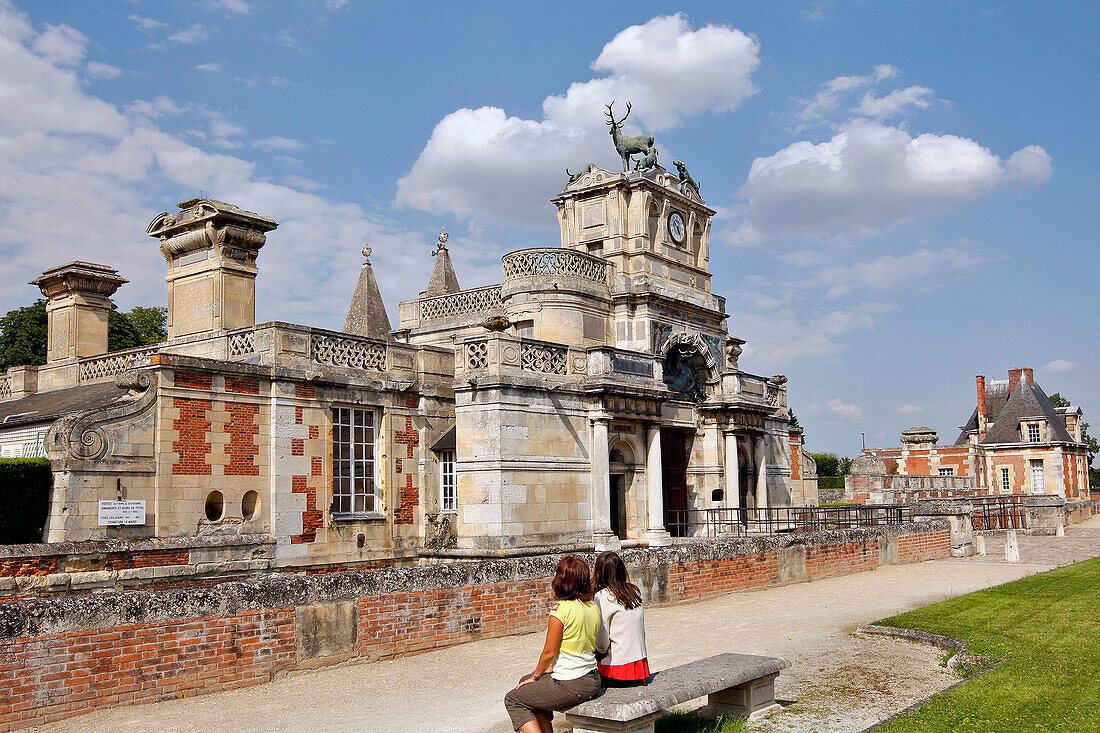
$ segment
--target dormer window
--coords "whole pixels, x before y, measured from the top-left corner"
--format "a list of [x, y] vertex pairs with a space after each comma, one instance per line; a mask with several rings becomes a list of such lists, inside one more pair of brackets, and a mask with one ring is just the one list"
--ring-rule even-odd
[[1039, 424], [1032, 423], [1027, 425], [1028, 442], [1041, 442], [1041, 429]]

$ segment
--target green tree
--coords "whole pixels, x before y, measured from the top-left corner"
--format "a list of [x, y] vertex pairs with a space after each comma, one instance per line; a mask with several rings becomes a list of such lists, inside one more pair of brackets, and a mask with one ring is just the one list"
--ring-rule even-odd
[[833, 453], [813, 453], [812, 455], [817, 465], [818, 476], [844, 476], [849, 474], [852, 461], [852, 458], [840, 457]]
[[47, 318], [44, 299], [38, 299], [33, 304], [11, 310], [0, 319], [0, 373], [14, 366], [28, 365], [41, 365], [45, 363], [47, 338]]
[[125, 314], [134, 328], [140, 341], [140, 345], [150, 345], [160, 343], [167, 339], [166, 321], [167, 307], [155, 307], [135, 306]]
[[[44, 299], [38, 299], [33, 304], [12, 310], [0, 319], [0, 373], [14, 366], [45, 364], [47, 348], [47, 318]], [[166, 308], [137, 306], [126, 312], [120, 312], [113, 305], [108, 317], [108, 352], [159, 343], [166, 340]]]
[[[1082, 442], [1086, 444], [1088, 455], [1088, 463], [1091, 467], [1096, 454], [1100, 451], [1100, 443], [1088, 433], [1089, 423], [1082, 421], [1081, 426], [1082, 438]], [[1049, 398], [1051, 402], [1056, 408], [1061, 407], [1069, 407], [1072, 403], [1057, 392], [1052, 394]], [[1090, 480], [1090, 486], [1098, 486], [1098, 482], [1094, 482]], [[1090, 477], [1092, 469], [1090, 469]]]

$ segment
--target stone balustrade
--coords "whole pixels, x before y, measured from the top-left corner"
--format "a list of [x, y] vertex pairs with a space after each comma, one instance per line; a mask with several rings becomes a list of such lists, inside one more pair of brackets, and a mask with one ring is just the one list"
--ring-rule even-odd
[[512, 252], [503, 256], [502, 263], [503, 276], [505, 284], [512, 280], [532, 277], [545, 278], [574, 278], [603, 286], [607, 286], [610, 264], [602, 258], [582, 252], [560, 248], [531, 248]]
[[734, 371], [723, 374], [723, 391], [745, 401], [764, 405], [778, 409], [785, 409], [787, 405], [787, 394], [785, 385], [777, 383], [769, 378], [740, 371]]
[[588, 348], [588, 377], [608, 377], [649, 380], [662, 379], [662, 369], [661, 360], [650, 354], [611, 347]]
[[8, 399], [12, 397], [11, 377], [7, 374], [0, 375], [0, 400]]
[[501, 374], [569, 377], [574, 376], [582, 378], [588, 374], [588, 356], [584, 350], [562, 344], [531, 339], [523, 339], [500, 333], [466, 339], [457, 345], [455, 354], [457, 378], [468, 378], [480, 375]]
[[132, 368], [149, 364], [151, 356], [159, 351], [164, 344], [157, 344], [152, 346], [140, 347], [109, 353], [105, 355], [79, 360], [79, 380], [80, 384], [110, 380], [122, 372]]

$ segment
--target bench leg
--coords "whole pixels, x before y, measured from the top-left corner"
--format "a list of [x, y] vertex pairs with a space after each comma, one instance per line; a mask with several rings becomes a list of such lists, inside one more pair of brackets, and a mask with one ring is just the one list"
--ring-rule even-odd
[[662, 716], [664, 712], [658, 711], [630, 721], [615, 721], [567, 713], [566, 720], [572, 727], [573, 733], [654, 733], [654, 721]]
[[752, 719], [764, 716], [780, 708], [774, 698], [774, 681], [779, 673], [773, 673], [709, 695], [707, 709], [714, 714], [735, 715]]

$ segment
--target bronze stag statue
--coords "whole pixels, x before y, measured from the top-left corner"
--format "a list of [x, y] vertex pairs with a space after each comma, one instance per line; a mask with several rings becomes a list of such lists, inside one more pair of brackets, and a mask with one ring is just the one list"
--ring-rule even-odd
[[627, 102], [627, 112], [620, 120], [616, 121], [613, 114], [614, 99], [607, 107], [607, 114], [610, 120], [605, 123], [611, 126], [610, 133], [613, 139], [616, 149], [623, 161], [624, 172], [630, 169], [631, 155], [646, 155], [654, 146], [654, 138], [650, 135], [627, 136], [622, 134], [622, 125], [628, 117], [631, 110], [631, 103]]

